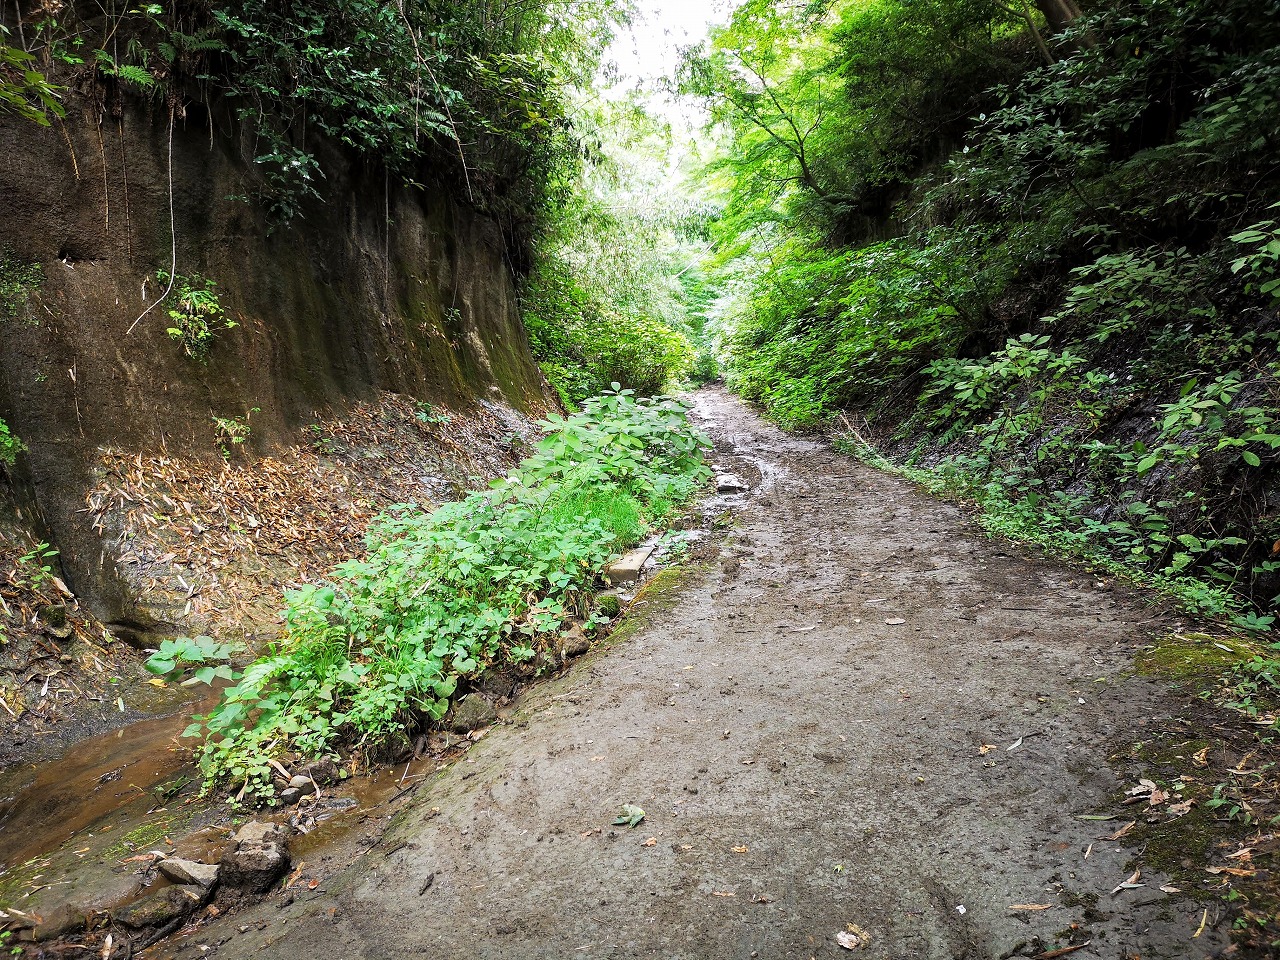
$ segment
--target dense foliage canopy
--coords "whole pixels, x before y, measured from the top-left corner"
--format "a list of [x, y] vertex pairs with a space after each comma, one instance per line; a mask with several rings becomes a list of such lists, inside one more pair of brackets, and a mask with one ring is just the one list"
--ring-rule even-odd
[[521, 240], [531, 239], [538, 218], [574, 174], [578, 151], [565, 110], [570, 89], [589, 82], [610, 32], [626, 13], [616, 0], [566, 0], [554, 3], [495, 3], [466, 0], [410, 0], [392, 5], [366, 0], [229, 0], [213, 3], [185, 0], [170, 4], [46, 5], [0, 37], [0, 101], [40, 122], [59, 110], [59, 89], [91, 90], [104, 107], [118, 108], [121, 97], [147, 96], [179, 119], [193, 109], [228, 110], [248, 125], [259, 198], [270, 206], [278, 222], [290, 220], [323, 195], [322, 143], [341, 144], [406, 183], [445, 180], [459, 196], [499, 217]]

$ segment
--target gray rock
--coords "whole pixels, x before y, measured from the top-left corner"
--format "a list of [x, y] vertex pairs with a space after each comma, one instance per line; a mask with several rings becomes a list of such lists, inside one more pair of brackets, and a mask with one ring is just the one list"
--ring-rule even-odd
[[225, 900], [244, 895], [258, 895], [266, 892], [290, 867], [290, 858], [285, 841], [285, 832], [278, 824], [253, 821], [241, 828], [236, 835], [236, 846], [223, 857], [220, 865], [221, 899]]
[[298, 803], [303, 795], [300, 790], [290, 787], [280, 790], [279, 799], [284, 805], [292, 805]]
[[193, 884], [208, 887], [217, 882], [219, 874], [219, 866], [180, 858], [168, 858], [159, 862], [158, 866], [159, 872], [172, 881], [181, 884]]
[[472, 693], [462, 699], [455, 707], [449, 721], [449, 727], [454, 733], [463, 734], [489, 725], [497, 720], [496, 710], [490, 702], [480, 695]]
[[309, 762], [297, 770], [298, 775], [308, 777], [321, 786], [326, 786], [338, 782], [341, 778], [341, 771], [336, 762], [330, 759], [323, 759]]
[[742, 492], [748, 490], [749, 486], [740, 478], [733, 474], [726, 473], [716, 476], [715, 481], [717, 492], [725, 493]]
[[268, 821], [264, 822], [251, 821], [239, 829], [232, 839], [238, 844], [248, 842], [266, 842], [283, 843], [286, 838], [286, 831], [281, 825]]
[[317, 786], [310, 777], [301, 774], [292, 777], [288, 784], [288, 788], [298, 791], [300, 796], [307, 796], [317, 792]]
[[191, 914], [203, 900], [202, 891], [185, 886], [171, 886], [111, 912], [113, 919], [123, 926], [134, 929], [162, 926], [174, 920]]
[[71, 904], [63, 904], [44, 915], [45, 916], [32, 930], [32, 938], [37, 942], [42, 942], [59, 939], [69, 934], [78, 932], [87, 926], [86, 913], [80, 908]]
[[562, 658], [567, 659], [581, 656], [588, 652], [590, 646], [589, 641], [579, 626], [575, 625], [562, 636]]

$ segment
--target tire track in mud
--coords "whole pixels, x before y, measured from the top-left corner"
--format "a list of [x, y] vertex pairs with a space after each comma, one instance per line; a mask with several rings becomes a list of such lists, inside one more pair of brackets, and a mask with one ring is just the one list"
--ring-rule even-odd
[[[1151, 613], [1123, 593], [1098, 590], [1082, 572], [1014, 554], [983, 538], [955, 509], [808, 441], [785, 436], [721, 391], [702, 391], [695, 409], [717, 441], [716, 461], [752, 481], [754, 490], [730, 502], [736, 520], [715, 564], [685, 576], [674, 601], [623, 642], [592, 653], [566, 675], [529, 692], [516, 722], [495, 728], [459, 763], [423, 787], [378, 846], [320, 884], [202, 928], [153, 955], [345, 959], [425, 956], [484, 958], [801, 958], [846, 956], [834, 938], [852, 924], [867, 937], [854, 954], [871, 958], [987, 958], [1026, 956], [1088, 940], [1075, 959], [1210, 957], [1227, 943], [1212, 927], [1195, 940], [1201, 906], [1159, 892], [1161, 877], [1143, 875], [1146, 887], [1111, 893], [1132, 871], [1136, 852], [1099, 839], [1100, 824], [1078, 819], [1105, 806], [1124, 786], [1107, 766], [1110, 753], [1175, 708], [1159, 685], [1131, 676], [1132, 653], [1150, 631]], [[609, 826], [622, 803], [638, 803], [648, 814], [636, 830]], [[1044, 911], [1010, 911], [1014, 904], [1050, 904]]]

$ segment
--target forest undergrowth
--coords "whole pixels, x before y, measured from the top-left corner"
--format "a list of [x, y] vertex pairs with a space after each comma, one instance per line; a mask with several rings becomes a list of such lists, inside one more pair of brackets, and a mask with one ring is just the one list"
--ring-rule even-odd
[[1280, 7], [1273, 3], [1136, 0], [1086, 4], [1081, 16], [1061, 18], [976, 0], [882, 0], [808, 10], [749, 1], [683, 65], [684, 89], [700, 96], [731, 137], [707, 175], [722, 199], [712, 272], [723, 293], [710, 328], [725, 349], [730, 385], [789, 429], [844, 432], [847, 415], [883, 456], [932, 488], [979, 502], [994, 530], [1077, 555], [1170, 590], [1201, 613], [1265, 637], [1280, 601], [1280, 521], [1275, 480], [1280, 454], [1280, 169], [1274, 162], [1276, 118], [1280, 116]]

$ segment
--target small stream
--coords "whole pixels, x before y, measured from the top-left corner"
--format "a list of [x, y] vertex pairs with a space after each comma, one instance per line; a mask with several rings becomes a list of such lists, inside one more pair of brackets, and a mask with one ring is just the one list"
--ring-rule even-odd
[[61, 758], [18, 769], [0, 780], [0, 863], [10, 868], [55, 849], [81, 832], [103, 823], [119, 810], [146, 796], [162, 807], [163, 798], [151, 792], [185, 774], [189, 778], [193, 773], [188, 751], [178, 749], [178, 736], [190, 721], [189, 713], [202, 707], [194, 704], [192, 710], [139, 722], [74, 744]]
[[[148, 853], [155, 850], [204, 862], [218, 862], [226, 845], [233, 811], [217, 797], [199, 798], [200, 774], [191, 758], [191, 741], [180, 740], [192, 713], [205, 712], [216, 703], [216, 691], [174, 713], [144, 720], [79, 742], [59, 758], [11, 770], [0, 776], [0, 904], [37, 914], [68, 902], [87, 912], [126, 903], [169, 883], [155, 875]], [[435, 772], [442, 759], [454, 759], [466, 740], [455, 739], [444, 756], [432, 756], [347, 780], [299, 806], [260, 811], [257, 818], [286, 821], [304, 835], [290, 844], [297, 858], [341, 837], [355, 820], [347, 814], [377, 809], [404, 795]]]

